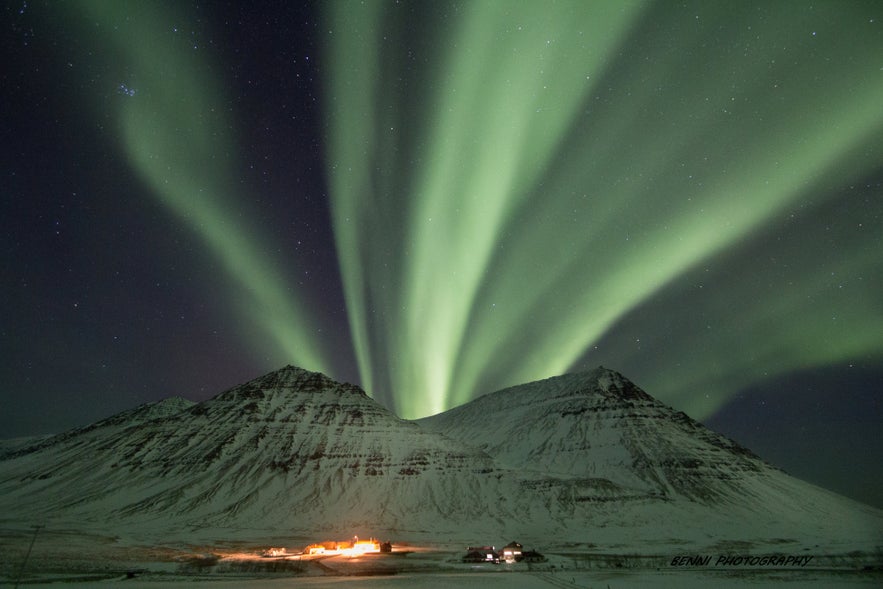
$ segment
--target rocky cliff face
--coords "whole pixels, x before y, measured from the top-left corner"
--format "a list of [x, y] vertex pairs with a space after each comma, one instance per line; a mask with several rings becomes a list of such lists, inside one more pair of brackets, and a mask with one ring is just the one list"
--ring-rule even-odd
[[628, 494], [638, 493], [663, 498], [679, 498], [717, 504], [731, 495], [742, 493], [742, 481], [760, 476], [778, 476], [777, 472], [745, 448], [657, 401], [616, 372], [600, 368], [591, 372], [570, 374], [499, 391], [439, 415], [417, 421], [421, 426], [483, 449], [501, 464], [511, 468], [537, 470], [556, 475], [594, 479], [599, 489], [619, 489]]
[[421, 506], [456, 511], [464, 516], [488, 507], [470, 500], [461, 505], [454, 498], [464, 495], [474, 473], [491, 473], [495, 466], [486, 454], [397, 418], [354, 386], [337, 383], [320, 374], [288, 366], [198, 404], [168, 401], [115, 416], [93, 426], [52, 438], [8, 456], [0, 468], [4, 506], [14, 502], [18, 509], [98, 522], [111, 518], [124, 520], [173, 519], [194, 527], [240, 525], [318, 529], [350, 528], [363, 522], [384, 521], [391, 528], [421, 525]]
[[146, 405], [83, 428], [29, 444], [11, 444], [0, 458], [0, 522], [100, 527], [104, 529], [208, 529], [267, 530], [313, 537], [335, 534], [388, 534], [393, 537], [473, 542], [489, 537], [514, 537], [533, 542], [677, 543], [707, 542], [711, 539], [816, 542], [820, 539], [863, 544], [880, 542], [881, 513], [797, 480], [771, 467], [745, 449], [658, 402], [617, 373], [604, 369], [554, 378], [493, 393], [443, 414], [415, 422], [401, 420], [354, 386], [338, 383], [320, 374], [288, 366], [195, 405], [179, 398]]

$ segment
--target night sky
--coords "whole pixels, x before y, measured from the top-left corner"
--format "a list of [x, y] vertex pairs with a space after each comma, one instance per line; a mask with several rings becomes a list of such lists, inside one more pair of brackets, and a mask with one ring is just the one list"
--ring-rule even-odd
[[380, 402], [407, 419], [436, 413], [498, 388], [600, 365], [618, 370], [658, 399], [736, 439], [789, 473], [883, 507], [883, 408], [883, 2], [786, 2], [337, 2], [309, 5], [292, 2], [13, 1], [3, 3], [2, 142], [0, 436], [12, 437], [59, 432], [168, 395], [200, 400], [289, 363], [361, 385]]

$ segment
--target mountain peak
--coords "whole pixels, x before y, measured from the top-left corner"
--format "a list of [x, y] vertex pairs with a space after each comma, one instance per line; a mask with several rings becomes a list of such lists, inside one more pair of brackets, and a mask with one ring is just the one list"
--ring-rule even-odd
[[289, 364], [285, 366], [251, 381], [252, 382], [259, 382], [265, 386], [288, 387], [299, 387], [304, 384], [308, 384], [324, 386], [331, 386], [339, 384], [321, 372], [315, 372]]
[[322, 373], [314, 372], [292, 365], [289, 365], [232, 388], [189, 409], [190, 415], [225, 415], [248, 416], [269, 415], [275, 420], [293, 418], [304, 413], [307, 407], [361, 406], [372, 412], [382, 408], [360, 388], [354, 385], [335, 381]]
[[506, 400], [504, 404], [509, 406], [513, 403], [529, 405], [568, 398], [572, 398], [579, 403], [589, 400], [595, 405], [618, 405], [636, 402], [659, 403], [657, 401], [620, 373], [611, 369], [600, 366], [593, 369], [577, 372], [568, 373], [525, 384], [514, 386], [482, 396], [474, 401], [486, 403], [490, 407], [500, 407], [502, 399]]
[[565, 379], [569, 376], [574, 376], [578, 383], [590, 388], [595, 392], [601, 392], [605, 397], [631, 400], [652, 401], [655, 400], [622, 374], [614, 370], [600, 366], [593, 370], [556, 377]]
[[266, 374], [229, 390], [216, 397], [228, 400], [243, 397], [263, 396], [270, 392], [286, 393], [294, 391], [298, 393], [315, 394], [330, 391], [338, 393], [352, 393], [360, 396], [367, 397], [366, 393], [358, 387], [351, 384], [338, 382], [322, 373], [310, 371], [293, 365], [287, 365], [282, 368]]

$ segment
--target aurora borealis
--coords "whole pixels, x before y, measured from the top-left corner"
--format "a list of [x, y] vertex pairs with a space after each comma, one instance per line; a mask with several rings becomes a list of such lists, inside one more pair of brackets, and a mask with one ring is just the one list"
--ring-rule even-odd
[[[883, 378], [883, 9], [878, 2], [331, 2], [305, 6], [91, 1], [62, 3], [6, 2], [5, 63], [18, 64], [4, 79], [5, 250], [2, 389], [6, 431], [21, 435], [84, 424], [140, 402], [174, 394], [200, 399], [289, 362], [356, 383], [406, 419], [436, 413], [498, 388], [601, 364], [618, 370], [663, 401], [725, 431], [729, 415], [748, 436], [746, 403], [774, 407], [817, 375], [857, 418], [881, 415], [878, 395]], [[801, 430], [782, 406], [765, 414], [764, 422]], [[832, 440], [855, 425], [844, 418], [827, 428]], [[801, 413], [804, 429], [814, 431], [824, 413]], [[881, 457], [880, 442], [865, 440], [864, 451]]]
[[[236, 148], [228, 143], [222, 90], [193, 51], [191, 39], [170, 39], [168, 23], [174, 14], [151, 5], [114, 2], [82, 2], [85, 20], [98, 23], [99, 34], [107, 34], [105, 45], [113, 49], [114, 60], [129, 64], [142, 94], [134, 84], [118, 106], [121, 141], [132, 167], [142, 176], [154, 195], [174, 214], [180, 216], [219, 261], [225, 273], [234, 282], [225, 298], [246, 309], [240, 310], [268, 339], [269, 347], [321, 371], [331, 371], [331, 366], [322, 360], [320, 341], [312, 337], [314, 317], [306, 308], [297, 290], [286, 290], [278, 278], [280, 271], [260, 246], [259, 232], [245, 211], [250, 207], [233, 193], [234, 180], [227, 171], [234, 167]], [[138, 27], [118, 27], [114, 23], [125, 21], [134, 14], [138, 19]]]
[[[676, 7], [667, 3], [509, 3], [471, 3], [425, 19], [399, 14], [394, 6], [332, 4], [331, 31], [329, 174], [336, 236], [361, 374], [371, 389], [427, 392], [417, 396], [395, 396], [397, 407], [410, 418], [460, 405], [477, 392], [567, 371], [620, 320], [704, 264], [712, 273], [719, 258], [807, 202], [833, 197], [838, 187], [877, 172], [881, 157], [883, 79], [875, 57], [883, 47], [864, 13], [866, 30], [843, 48], [843, 11], [839, 5], [820, 6], [807, 18], [793, 18], [795, 6], [783, 3], [760, 10], [748, 4]], [[672, 365], [696, 349], [696, 331], [667, 327], [668, 344], [653, 352], [655, 390], [671, 395], [691, 391], [682, 401], [691, 413], [706, 417], [725, 399], [735, 381], [881, 352], [883, 321], [873, 287], [856, 296], [836, 325], [816, 311], [831, 305], [791, 300], [792, 293], [824, 288], [829, 275], [798, 258], [800, 284], [779, 284], [780, 292], [745, 305], [705, 295], [662, 311], [664, 317], [684, 309], [726, 318], [730, 336], [714, 342], [701, 359], [677, 370]], [[858, 227], [857, 252], [836, 268], [871, 281], [880, 261], [879, 232]], [[731, 357], [722, 369], [708, 365], [709, 352], [727, 356], [733, 347], [752, 346], [752, 357]], [[404, 34], [420, 66], [398, 64]], [[626, 349], [613, 355], [619, 363], [636, 352]], [[735, 326], [758, 321], [740, 337]], [[738, 273], [745, 281], [761, 266]], [[794, 321], [801, 304], [807, 313]]]

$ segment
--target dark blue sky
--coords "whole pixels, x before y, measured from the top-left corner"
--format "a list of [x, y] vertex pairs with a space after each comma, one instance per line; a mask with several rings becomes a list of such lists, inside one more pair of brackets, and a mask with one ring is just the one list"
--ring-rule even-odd
[[[740, 442], [793, 475], [883, 507], [880, 393], [883, 385], [883, 116], [865, 98], [883, 94], [879, 57], [883, 52], [883, 9], [878, 2], [767, 3], [648, 3], [623, 24], [611, 13], [597, 17], [622, 24], [622, 36], [604, 46], [581, 40], [595, 18], [576, 3], [536, 16], [526, 7], [496, 13], [485, 4], [380, 3], [371, 27], [361, 13], [329, 15], [307, 2], [110, 2], [113, 15], [77, 13], [77, 3], [3, 1], [0, 156], [4, 178], [0, 224], [0, 436], [15, 437], [60, 432], [172, 394], [200, 401], [283, 365], [320, 357], [329, 376], [362, 385], [391, 409], [444, 407], [518, 382], [603, 364], [621, 372], [652, 395]], [[205, 159], [194, 156], [171, 184], [213, 183], [224, 195], [217, 203], [231, 243], [247, 243], [249, 255], [232, 262], [200, 216], [158, 194], [157, 177], [137, 161], [121, 121], [128, 112], [151, 112], [160, 135], [167, 131], [169, 169], [197, 150], [199, 124], [210, 130]], [[540, 28], [535, 47], [518, 36], [522, 19]], [[347, 195], [347, 171], [362, 166], [368, 175]], [[347, 233], [347, 205], [359, 230]], [[188, 199], [187, 186], [172, 186], [176, 198]], [[482, 213], [464, 221], [460, 210]]]

